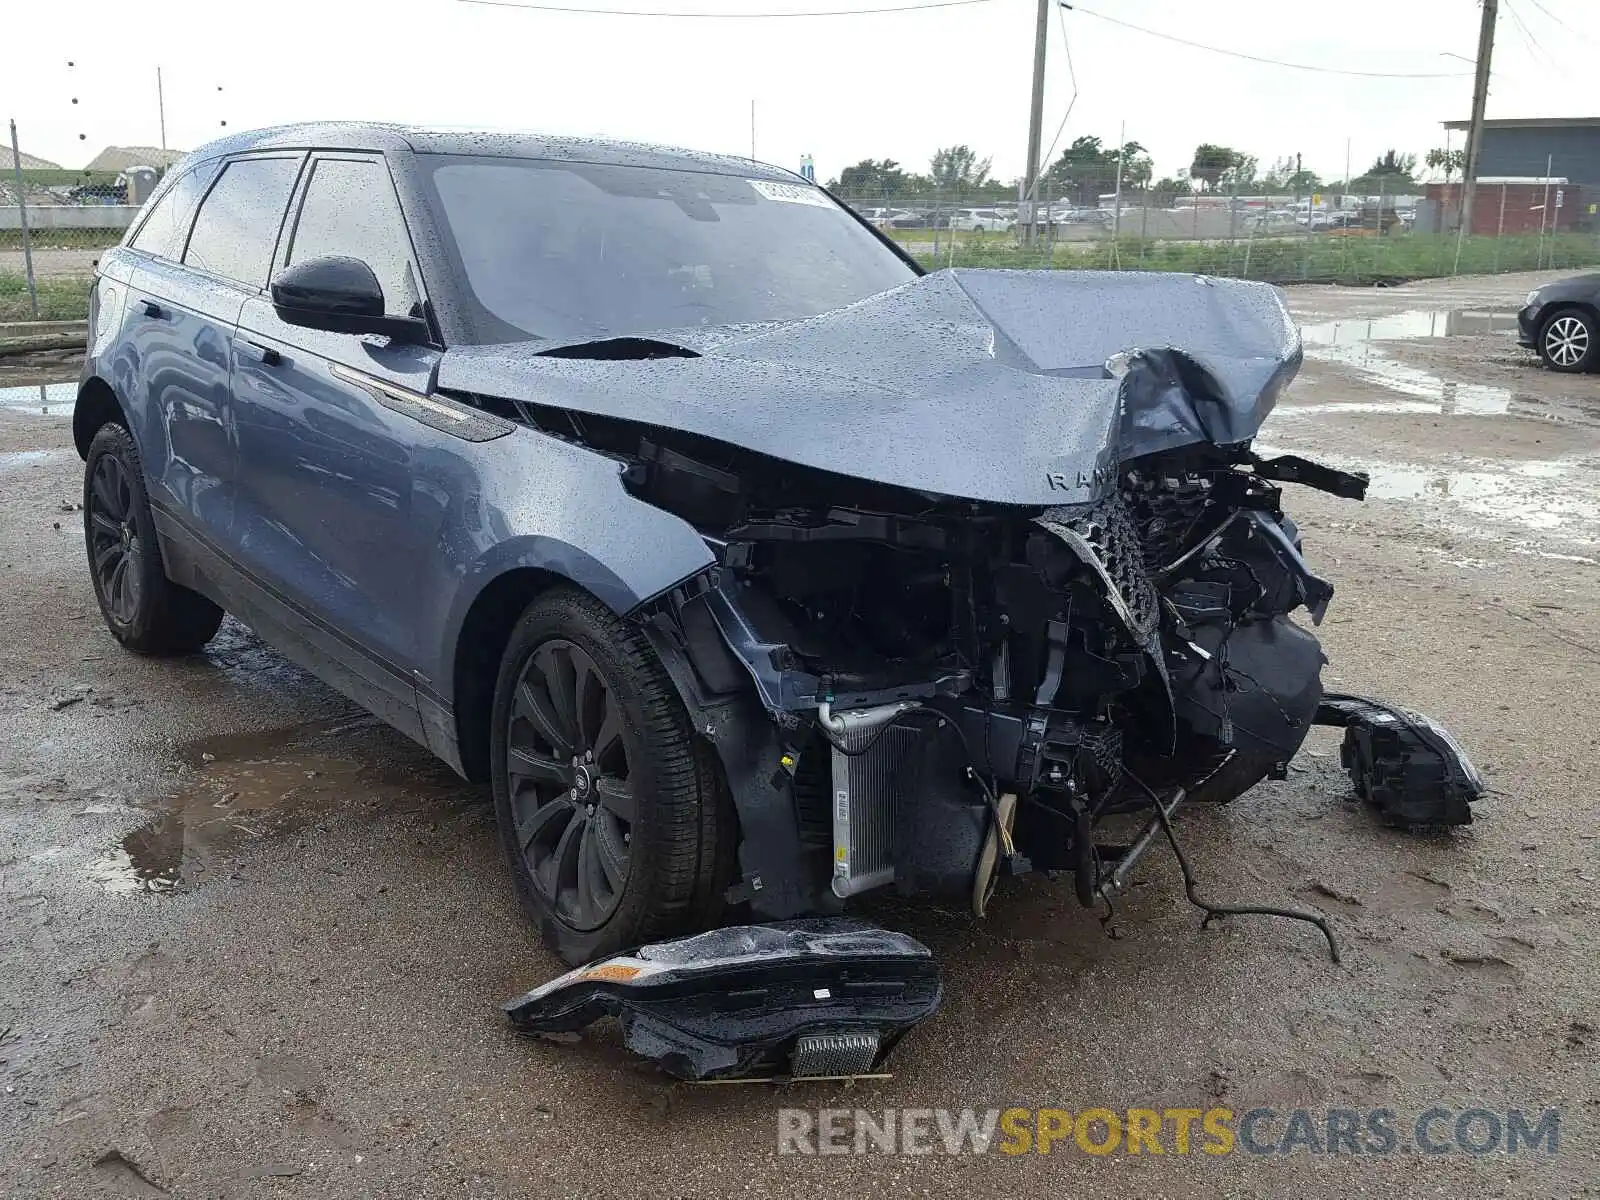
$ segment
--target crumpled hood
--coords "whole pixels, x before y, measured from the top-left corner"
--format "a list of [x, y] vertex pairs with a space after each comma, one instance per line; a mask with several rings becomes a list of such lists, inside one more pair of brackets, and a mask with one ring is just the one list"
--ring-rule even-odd
[[[702, 326], [634, 334], [695, 352], [695, 357], [613, 360], [547, 356], [558, 344], [539, 341], [449, 349], [439, 366], [438, 387], [622, 418], [697, 434], [808, 467], [944, 496], [1031, 506], [1092, 500], [1114, 478], [1117, 461], [1200, 441], [1231, 443], [1250, 439], [1301, 362], [1298, 335], [1274, 289], [1264, 284], [1172, 274], [958, 269], [936, 272], [852, 305], [810, 319], [753, 326]], [[1169, 349], [1183, 355], [1153, 353], [1117, 378], [1104, 365], [1121, 351]]]

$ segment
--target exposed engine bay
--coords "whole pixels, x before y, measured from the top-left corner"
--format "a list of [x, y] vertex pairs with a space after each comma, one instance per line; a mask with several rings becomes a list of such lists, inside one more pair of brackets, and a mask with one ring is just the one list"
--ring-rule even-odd
[[[1215, 280], [1107, 280], [1118, 291], [1082, 325], [1085, 308], [1057, 272], [946, 272], [825, 317], [753, 333], [693, 330], [537, 351], [548, 365], [530, 389], [525, 357], [469, 352], [456, 363], [450, 383], [478, 403], [500, 380], [516, 379], [519, 395], [496, 410], [612, 458], [634, 497], [693, 526], [712, 563], [641, 606], [632, 616], [644, 625], [698, 732], [715, 749], [739, 820], [739, 874], [727, 896], [762, 921], [836, 913], [854, 896], [880, 889], [966, 901], [980, 915], [998, 877], [1033, 870], [1070, 873], [1086, 907], [1110, 899], [1154, 837], [1164, 833], [1183, 862], [1191, 896], [1210, 917], [1231, 910], [1198, 900], [1169, 823], [1179, 803], [1223, 803], [1282, 773], [1314, 723], [1347, 725], [1347, 760], [1365, 794], [1406, 822], [1460, 823], [1483, 785], [1448, 738], [1379, 733], [1371, 720], [1411, 720], [1322, 703], [1320, 622], [1334, 589], [1307, 566], [1299, 532], [1283, 508], [1283, 483], [1362, 500], [1367, 479], [1291, 456], [1263, 458], [1250, 443], [1300, 361], [1298, 338], [1274, 293], [1260, 286]], [[843, 382], [834, 364], [943, 322], [961, 335], [928, 338], [926, 352], [896, 359], [893, 386], [881, 375]], [[566, 361], [590, 354], [629, 374], [621, 398], [596, 388]], [[1096, 842], [1108, 816], [1141, 812], [1145, 830], [1126, 846]], [[1177, 350], [1155, 331], [1169, 329], [1193, 339]], [[930, 430], [926, 469], [918, 458], [919, 425]], [[817, 380], [811, 411], [799, 388]]]

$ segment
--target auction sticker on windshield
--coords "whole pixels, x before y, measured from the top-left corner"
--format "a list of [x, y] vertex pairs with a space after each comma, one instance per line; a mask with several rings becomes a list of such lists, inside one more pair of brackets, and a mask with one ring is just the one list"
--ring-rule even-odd
[[747, 180], [754, 190], [767, 199], [782, 202], [804, 204], [829, 209], [836, 207], [823, 192], [813, 187], [762, 180]]

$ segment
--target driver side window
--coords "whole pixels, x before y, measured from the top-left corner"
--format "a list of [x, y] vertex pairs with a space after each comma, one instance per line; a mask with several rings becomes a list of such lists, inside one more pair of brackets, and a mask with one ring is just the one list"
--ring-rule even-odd
[[422, 316], [421, 295], [413, 266], [409, 238], [386, 166], [378, 161], [361, 159], [319, 158], [315, 162], [289, 248], [286, 265], [325, 255], [346, 256], [363, 260], [375, 273], [384, 294], [386, 316]]

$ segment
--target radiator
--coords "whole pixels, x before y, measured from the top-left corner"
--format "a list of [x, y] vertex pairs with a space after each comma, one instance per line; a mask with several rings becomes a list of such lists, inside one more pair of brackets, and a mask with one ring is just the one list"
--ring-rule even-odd
[[[832, 890], [841, 899], [890, 882], [894, 879], [895, 828], [900, 792], [906, 783], [909, 756], [922, 732], [913, 726], [873, 725], [852, 720], [854, 713], [838, 713], [849, 725], [844, 733], [833, 735], [837, 744], [832, 751], [832, 785], [833, 871]], [[846, 753], [838, 747], [854, 752], [870, 746], [864, 753]]]

